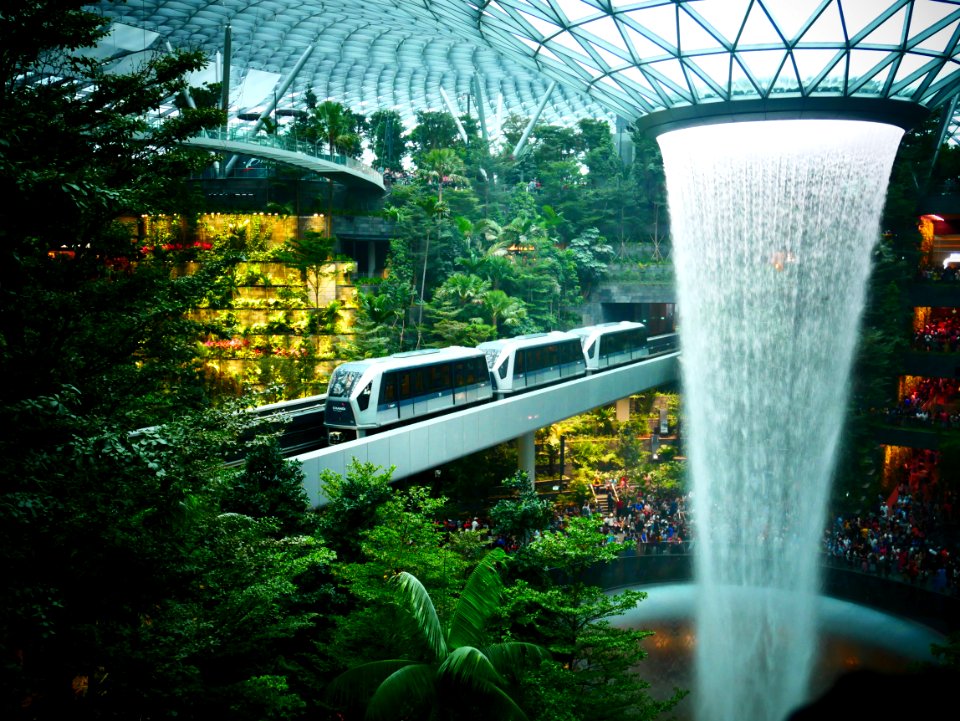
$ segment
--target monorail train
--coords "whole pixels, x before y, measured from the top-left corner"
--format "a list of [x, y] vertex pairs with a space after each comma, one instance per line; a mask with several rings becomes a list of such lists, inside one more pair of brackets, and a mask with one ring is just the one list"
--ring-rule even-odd
[[496, 394], [502, 396], [543, 386], [584, 375], [586, 371], [586, 364], [580, 338], [569, 333], [554, 331], [484, 342], [477, 346], [485, 355]]
[[[345, 363], [335, 369], [329, 384], [325, 410], [325, 423], [329, 429], [348, 429], [361, 436], [368, 430], [396, 424], [489, 400], [494, 396], [485, 357], [482, 350], [454, 346], [444, 349], [432, 349], [394, 354], [392, 356]], [[343, 432], [332, 430], [327, 434], [331, 443], [343, 440]]]
[[623, 321], [574, 329], [568, 332], [552, 331], [481, 343], [477, 348], [456, 347], [400, 353], [387, 357], [344, 363], [337, 367], [331, 377], [326, 401], [325, 418], [330, 443], [363, 436], [370, 431], [462, 408], [638, 361], [649, 356], [654, 345], [657, 351], [673, 350], [673, 344], [649, 338], [644, 324]]
[[651, 351], [648, 342], [648, 332], [646, 326], [640, 323], [621, 321], [573, 329], [568, 332], [580, 337], [588, 373], [596, 372], [635, 361], [649, 356]]

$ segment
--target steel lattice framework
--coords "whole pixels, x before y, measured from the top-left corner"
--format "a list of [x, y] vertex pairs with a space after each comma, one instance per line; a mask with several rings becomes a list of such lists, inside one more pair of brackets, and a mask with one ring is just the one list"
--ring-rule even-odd
[[361, 112], [393, 107], [409, 118], [416, 109], [447, 109], [441, 88], [456, 106], [468, 94], [491, 118], [500, 110], [530, 115], [553, 80], [557, 82], [543, 116], [549, 123], [586, 116], [638, 119], [670, 111], [706, 112], [729, 103], [790, 101], [794, 107], [826, 99], [880, 100], [925, 108], [941, 106], [960, 91], [960, 0], [364, 0], [131, 0], [127, 3], [100, 2], [92, 5], [117, 25], [100, 52], [133, 63], [140, 51], [171, 46], [203, 49], [212, 54], [222, 49], [224, 26], [233, 27], [234, 106], [239, 110], [259, 108], [309, 45], [315, 49], [292, 84], [287, 105], [311, 87], [320, 98], [331, 97]]

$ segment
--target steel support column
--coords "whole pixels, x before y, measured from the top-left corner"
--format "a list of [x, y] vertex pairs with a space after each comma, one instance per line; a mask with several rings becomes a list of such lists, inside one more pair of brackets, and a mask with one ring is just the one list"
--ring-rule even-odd
[[524, 131], [513, 152], [514, 159], [519, 158], [525, 147], [530, 134], [538, 121], [544, 109], [557, 85], [557, 81], [552, 81], [545, 93], [533, 116]]

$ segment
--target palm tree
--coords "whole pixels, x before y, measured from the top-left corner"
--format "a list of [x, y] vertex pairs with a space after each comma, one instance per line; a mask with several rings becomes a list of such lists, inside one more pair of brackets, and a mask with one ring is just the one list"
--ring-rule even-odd
[[371, 721], [391, 721], [403, 718], [448, 718], [462, 715], [460, 708], [485, 707], [489, 718], [526, 721], [526, 715], [505, 690], [507, 671], [516, 670], [527, 660], [547, 658], [547, 652], [537, 645], [519, 642], [506, 642], [484, 645], [487, 621], [499, 609], [503, 588], [498, 566], [507, 556], [498, 548], [486, 555], [471, 574], [448, 623], [441, 623], [430, 595], [416, 577], [404, 571], [392, 578], [398, 589], [399, 601], [408, 609], [429, 653], [428, 659], [394, 659], [365, 663], [346, 671], [334, 680], [329, 691], [335, 700], [352, 706], [367, 705], [365, 718]]
[[493, 325], [499, 334], [501, 325], [514, 326], [526, 318], [526, 308], [524, 302], [510, 296], [502, 290], [492, 290], [485, 295], [484, 304], [490, 313]]
[[464, 170], [464, 163], [454, 150], [448, 148], [432, 149], [422, 156], [419, 163], [422, 173], [431, 181], [437, 181], [438, 203], [442, 202], [442, 193], [444, 180], [465, 184], [469, 181], [461, 174]]
[[474, 274], [454, 273], [448, 277], [436, 292], [434, 298], [442, 302], [446, 301], [452, 304], [458, 311], [472, 304], [482, 304], [482, 298], [490, 289], [490, 283]]
[[319, 138], [327, 144], [329, 154], [334, 155], [347, 149], [356, 141], [356, 135], [353, 131], [353, 122], [349, 112], [340, 102], [328, 100], [319, 104], [312, 109], [313, 118]]
[[[312, 108], [313, 119], [317, 134], [321, 140], [327, 144], [328, 152], [331, 156], [342, 153], [357, 142], [357, 136], [353, 131], [354, 125], [349, 111], [339, 102], [327, 100]], [[328, 211], [327, 218], [332, 236], [334, 181], [328, 177]]]

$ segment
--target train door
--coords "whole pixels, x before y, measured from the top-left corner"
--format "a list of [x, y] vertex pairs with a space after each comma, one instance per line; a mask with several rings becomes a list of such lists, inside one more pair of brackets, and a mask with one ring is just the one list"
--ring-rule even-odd
[[378, 425], [388, 425], [396, 422], [400, 419], [399, 408], [397, 377], [396, 372], [387, 372], [381, 375], [378, 404], [377, 407], [377, 419]]

